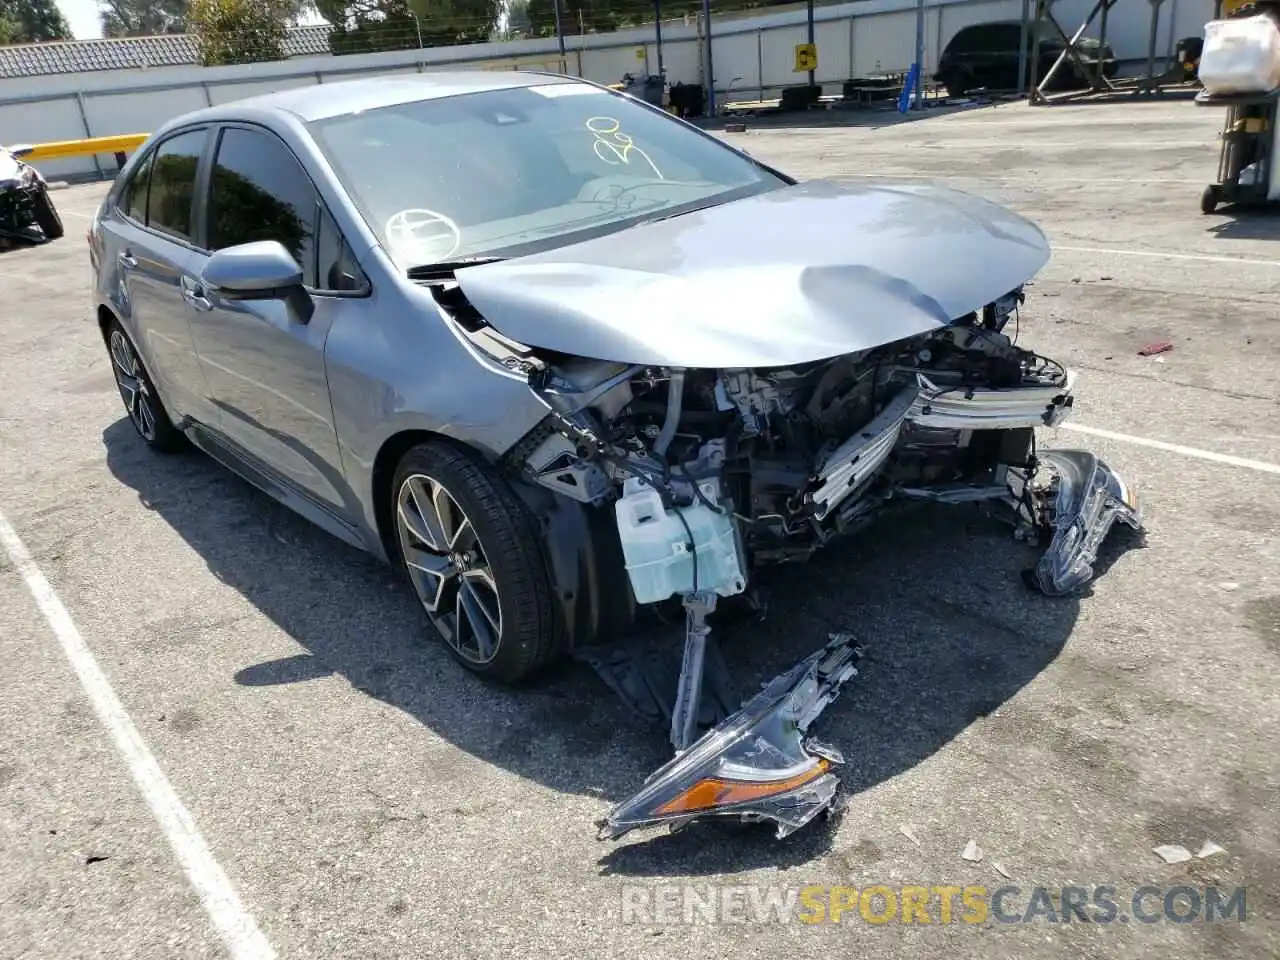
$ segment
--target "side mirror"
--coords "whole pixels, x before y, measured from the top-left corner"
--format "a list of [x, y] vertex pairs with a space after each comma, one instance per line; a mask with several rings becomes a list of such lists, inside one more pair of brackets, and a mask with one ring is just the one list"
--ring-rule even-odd
[[203, 270], [202, 279], [206, 285], [215, 288], [228, 299], [275, 299], [283, 297], [289, 288], [300, 286], [303, 278], [302, 268], [281, 243], [273, 240], [247, 243], [221, 249], [211, 255]]
[[298, 321], [305, 324], [310, 319], [314, 306], [303, 286], [303, 272], [301, 266], [279, 241], [270, 240], [252, 242], [225, 248], [212, 253], [202, 272], [202, 282], [227, 300], [284, 300], [294, 312]]

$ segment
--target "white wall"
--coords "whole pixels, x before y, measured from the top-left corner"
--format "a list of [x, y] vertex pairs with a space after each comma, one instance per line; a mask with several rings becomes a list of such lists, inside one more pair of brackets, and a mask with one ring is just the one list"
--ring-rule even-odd
[[[559, 70], [558, 46], [554, 38], [362, 55], [308, 57], [273, 63], [211, 68], [183, 66], [0, 80], [0, 134], [13, 142], [39, 142], [123, 133], [146, 133], [172, 117], [193, 109], [277, 90], [364, 75], [446, 69]], [[820, 52], [816, 79], [836, 92], [844, 79], [887, 71], [906, 71], [915, 56], [915, 0], [864, 0], [817, 9], [814, 36]], [[718, 100], [775, 96], [781, 86], [805, 81], [805, 75], [792, 72], [795, 45], [806, 41], [804, 9], [713, 22], [713, 61]], [[567, 38], [567, 72], [605, 83], [617, 82], [624, 73], [656, 70], [657, 56], [652, 29], [640, 29]], [[1022, 0], [926, 0], [926, 71], [931, 70], [947, 41], [966, 24], [1021, 17]], [[702, 83], [701, 45], [697, 26], [663, 25], [663, 60], [670, 82]], [[1151, 4], [1134, 0], [1111, 10], [1107, 35], [1120, 59], [1146, 58]], [[1212, 0], [1163, 0], [1156, 57], [1168, 56], [1177, 38], [1199, 34], [1212, 12]], [[50, 177], [77, 176], [115, 169], [112, 157], [54, 160], [41, 166]], [[1075, 32], [1094, 0], [1057, 0], [1052, 11], [1068, 34]]]

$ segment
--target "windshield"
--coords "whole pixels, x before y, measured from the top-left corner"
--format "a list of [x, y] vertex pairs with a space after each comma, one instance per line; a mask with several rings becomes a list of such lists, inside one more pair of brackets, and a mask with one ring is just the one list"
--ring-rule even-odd
[[780, 187], [784, 182], [717, 142], [627, 98], [583, 83], [551, 82], [541, 85], [412, 102], [312, 122], [313, 135], [338, 172], [357, 207], [398, 265], [407, 267], [478, 256], [523, 254], [558, 246], [650, 218], [668, 216]]

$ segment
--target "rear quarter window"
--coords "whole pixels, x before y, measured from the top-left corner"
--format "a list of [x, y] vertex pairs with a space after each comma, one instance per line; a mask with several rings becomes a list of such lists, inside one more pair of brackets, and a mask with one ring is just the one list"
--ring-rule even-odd
[[130, 176], [120, 193], [117, 206], [122, 213], [139, 224], [145, 224], [147, 208], [149, 183], [154, 153], [152, 152], [142, 159]]

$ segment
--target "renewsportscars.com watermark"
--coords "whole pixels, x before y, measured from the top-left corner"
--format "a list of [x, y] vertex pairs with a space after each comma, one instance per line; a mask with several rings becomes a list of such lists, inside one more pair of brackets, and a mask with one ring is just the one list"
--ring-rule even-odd
[[1246, 887], [1142, 886], [1123, 893], [1113, 886], [1013, 886], [876, 884], [862, 887], [821, 885], [794, 887], [739, 885], [625, 885], [621, 892], [621, 920], [630, 924], [748, 924], [789, 923], [810, 924], [866, 923], [873, 925], [1080, 923], [1125, 924], [1244, 922], [1246, 918]]

